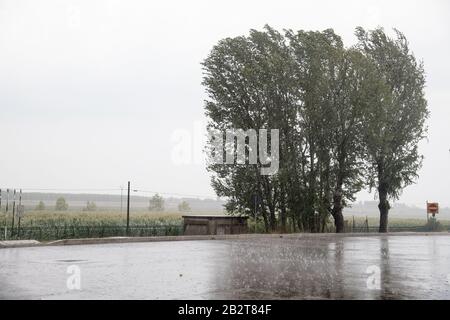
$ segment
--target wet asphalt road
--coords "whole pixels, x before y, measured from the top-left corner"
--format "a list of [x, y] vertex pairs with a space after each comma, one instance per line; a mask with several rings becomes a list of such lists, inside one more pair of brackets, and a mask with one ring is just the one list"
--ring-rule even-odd
[[[323, 236], [315, 235], [297, 239], [281, 238], [270, 238], [235, 240], [213, 240], [64, 246], [0, 249], [0, 299], [412, 299], [450, 299], [450, 235], [436, 235], [349, 237]], [[80, 289], [68, 289], [67, 282], [69, 277], [73, 288], [73, 269], [80, 270]]]

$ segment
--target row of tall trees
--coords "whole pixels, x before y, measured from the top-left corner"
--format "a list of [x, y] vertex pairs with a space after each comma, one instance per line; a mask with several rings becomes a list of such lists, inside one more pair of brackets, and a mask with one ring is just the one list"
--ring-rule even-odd
[[[59, 197], [56, 201], [55, 210], [58, 211], [67, 211], [69, 207], [69, 206], [64, 197]], [[86, 211], [96, 211], [97, 209], [96, 203], [92, 201], [87, 201], [86, 206], [81, 210]], [[42, 211], [46, 210], [46, 207], [44, 202], [43, 201], [39, 201], [35, 208], [36, 211]]]
[[263, 31], [251, 30], [249, 36], [222, 39], [212, 50], [203, 63], [204, 76], [203, 80], [208, 96], [205, 106], [209, 129], [279, 129], [279, 171], [273, 175], [261, 175], [259, 158], [257, 165], [241, 164], [225, 165], [210, 163], [208, 168], [213, 174], [212, 185], [218, 196], [227, 197], [226, 209], [233, 214], [256, 215], [263, 220], [267, 231], [284, 230], [289, 222], [304, 231], [323, 232], [331, 216], [338, 233], [344, 230], [343, 208], [355, 199], [355, 194], [364, 188], [375, 189], [379, 198], [380, 232], [387, 232], [389, 201], [398, 197], [404, 187], [414, 182], [423, 159], [418, 151], [418, 143], [426, 134], [425, 121], [428, 115], [427, 104], [424, 95], [425, 78], [422, 64], [416, 61], [403, 34], [395, 30], [395, 37], [388, 37], [382, 29], [368, 31], [356, 28], [357, 44], [349, 48], [345, 47], [340, 36], [330, 29], [321, 32], [285, 30], [282, 34], [267, 25]]

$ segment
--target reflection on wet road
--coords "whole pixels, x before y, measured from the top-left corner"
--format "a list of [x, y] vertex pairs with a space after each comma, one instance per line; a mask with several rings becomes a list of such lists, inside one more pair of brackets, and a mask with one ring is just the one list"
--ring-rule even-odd
[[[237, 240], [187, 241], [25, 248], [0, 249], [0, 299], [281, 299], [450, 299], [450, 235], [437, 235], [346, 237], [312, 235], [295, 238], [268, 238]], [[67, 287], [68, 278], [72, 276], [68, 271], [68, 266], [79, 266], [80, 290]]]

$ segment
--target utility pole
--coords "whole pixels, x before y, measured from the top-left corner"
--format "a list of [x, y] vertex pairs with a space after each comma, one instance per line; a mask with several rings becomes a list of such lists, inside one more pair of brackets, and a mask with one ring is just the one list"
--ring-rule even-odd
[[7, 189], [6, 207], [5, 216], [5, 240], [7, 240], [7, 221], [9, 205], [9, 189]]
[[[2, 211], [2, 189], [0, 189], [0, 214]], [[6, 218], [5, 220], [5, 227], [6, 225]], [[6, 241], [6, 238], [5, 239]]]
[[127, 222], [126, 231], [127, 237], [129, 234], [129, 222], [130, 206], [130, 181], [128, 181], [128, 186], [127, 203]]
[[[2, 191], [0, 188], [0, 214], [1, 212], [1, 207], [2, 195]], [[6, 240], [6, 214], [5, 217], [5, 236], [4, 240]]]
[[22, 189], [20, 189], [19, 198], [19, 207], [20, 209], [18, 219], [18, 237], [20, 240], [20, 227], [22, 211], [22, 206], [21, 202], [22, 198]]
[[6, 204], [6, 215], [7, 215], [9, 207], [9, 189], [7, 189], [7, 193]]
[[13, 237], [14, 227], [15, 210], [15, 201], [16, 193], [16, 189], [14, 189], [13, 196], [13, 202], [12, 219], [12, 223], [11, 234], [11, 238]]

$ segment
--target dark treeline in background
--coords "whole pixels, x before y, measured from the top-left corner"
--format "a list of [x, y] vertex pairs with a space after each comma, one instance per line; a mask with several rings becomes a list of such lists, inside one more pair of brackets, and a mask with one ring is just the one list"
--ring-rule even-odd
[[226, 209], [233, 214], [257, 215], [264, 223], [266, 231], [285, 230], [288, 223], [304, 231], [323, 232], [331, 216], [338, 233], [344, 230], [343, 209], [354, 199], [357, 192], [365, 188], [376, 191], [380, 216], [380, 232], [387, 232], [390, 200], [398, 198], [403, 188], [414, 182], [423, 157], [418, 153], [418, 142], [426, 136], [427, 103], [424, 96], [425, 79], [423, 65], [416, 61], [403, 34], [395, 29], [395, 37], [388, 37], [382, 29], [366, 31], [361, 28], [356, 29], [357, 44], [346, 49], [340, 37], [331, 28], [321, 32], [285, 30], [281, 33], [267, 26], [263, 31], [251, 30], [249, 36], [222, 39], [213, 49], [203, 63], [204, 76], [203, 83], [209, 96], [205, 107], [210, 129], [279, 129], [280, 141], [279, 157], [280, 167], [277, 174], [269, 176], [260, 174], [261, 164], [251, 165], [222, 165], [212, 164], [207, 167], [213, 174], [212, 184], [218, 196], [227, 197]]

